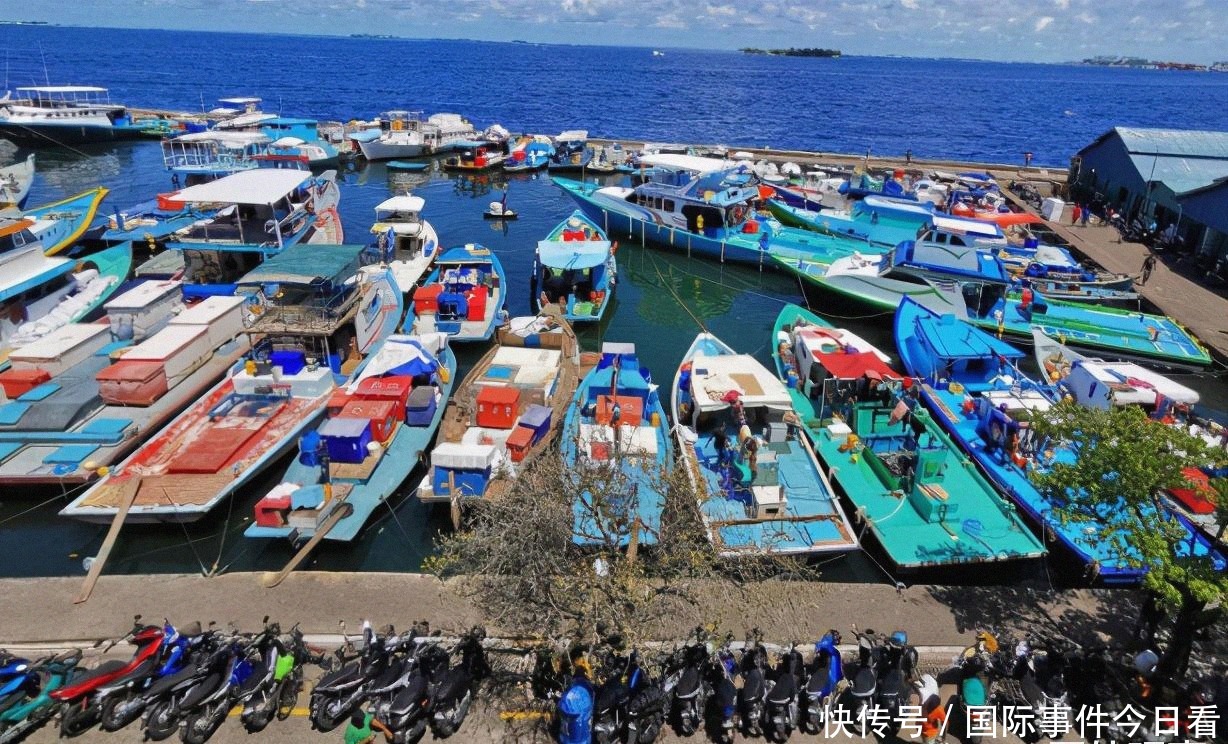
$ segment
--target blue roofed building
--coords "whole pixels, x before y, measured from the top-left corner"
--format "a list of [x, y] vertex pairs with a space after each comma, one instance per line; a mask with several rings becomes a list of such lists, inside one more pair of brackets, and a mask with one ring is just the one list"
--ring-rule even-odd
[[1173, 224], [1188, 246], [1198, 252], [1220, 254], [1228, 253], [1228, 132], [1113, 127], [1084, 148], [1071, 161], [1069, 183], [1102, 195], [1116, 209], [1130, 218], [1140, 215], [1153, 219], [1161, 230]]

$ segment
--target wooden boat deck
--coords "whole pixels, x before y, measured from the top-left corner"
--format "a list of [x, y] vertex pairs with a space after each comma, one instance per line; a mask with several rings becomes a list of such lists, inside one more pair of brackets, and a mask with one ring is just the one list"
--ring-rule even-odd
[[137, 492], [131, 506], [146, 507], [202, 506], [213, 499], [233, 478], [230, 473], [207, 475], [177, 474], [131, 478], [117, 483], [109, 483], [102, 485], [84, 499], [79, 506], [99, 508], [119, 508], [132, 487], [136, 486]]

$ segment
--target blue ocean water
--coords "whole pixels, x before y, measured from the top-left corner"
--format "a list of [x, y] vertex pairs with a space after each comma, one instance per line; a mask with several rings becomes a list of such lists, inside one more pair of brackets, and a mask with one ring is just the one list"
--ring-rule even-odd
[[[0, 27], [0, 42], [6, 50], [9, 87], [49, 82], [102, 85], [127, 105], [202, 110], [223, 96], [262, 95], [266, 110], [325, 119], [368, 118], [390, 107], [461, 112], [480, 125], [498, 122], [515, 131], [589, 130], [595, 135], [674, 141], [874, 153], [1009, 162], [1032, 150], [1038, 162], [1062, 168], [1069, 155], [1113, 124], [1228, 129], [1228, 75], [1121, 70], [1086, 67], [876, 58], [809, 59], [750, 56], [734, 52], [674, 50], [655, 58], [648, 49], [338, 38], [13, 26]], [[771, 325], [782, 302], [805, 302], [798, 284], [778, 274], [696, 260], [641, 247], [624, 235], [620, 239], [619, 278], [612, 315], [600, 327], [581, 330], [584, 347], [595, 350], [603, 340], [634, 341], [657, 381], [667, 384], [699, 326], [768, 361]], [[361, 163], [343, 170], [341, 212], [349, 242], [366, 242], [375, 204], [408, 188], [427, 199], [426, 213], [446, 245], [477, 241], [495, 249], [513, 281], [509, 308], [514, 315], [529, 312], [528, 281], [534, 243], [575, 208], [546, 178], [498, 173], [476, 178], [454, 177], [435, 168], [424, 174], [399, 174]], [[126, 528], [108, 564], [108, 572], [164, 572], [279, 568], [293, 552], [285, 543], [242, 538], [254, 502], [276, 482], [276, 469], [196, 525]], [[0, 562], [0, 576], [82, 575], [81, 559], [98, 551], [105, 529], [58, 518], [59, 492], [0, 494], [0, 555], [22, 557]], [[135, 204], [171, 187], [157, 142], [41, 152], [32, 204], [44, 203], [101, 184], [112, 190], [103, 211]], [[388, 509], [382, 509], [354, 545], [322, 545], [307, 565], [315, 569], [415, 570], [429, 551], [432, 537], [449, 524], [447, 514], [425, 508], [406, 495], [423, 474], [417, 470]], [[891, 351], [890, 318], [887, 314], [819, 304], [815, 309]], [[481, 211], [505, 192], [522, 219], [502, 226], [482, 220]], [[882, 579], [872, 557], [850, 556], [841, 568], [843, 578]], [[1197, 381], [1213, 407], [1228, 408], [1222, 383]], [[483, 349], [459, 348], [462, 366], [472, 365]], [[0, 142], [0, 164], [19, 155]]]

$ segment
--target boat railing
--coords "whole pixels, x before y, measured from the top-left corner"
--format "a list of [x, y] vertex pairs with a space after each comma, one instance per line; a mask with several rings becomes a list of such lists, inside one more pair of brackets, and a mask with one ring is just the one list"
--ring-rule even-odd
[[354, 315], [361, 294], [350, 289], [327, 297], [314, 298], [294, 305], [283, 306], [271, 305], [264, 306], [262, 312], [253, 320], [248, 328], [248, 333], [290, 333], [329, 334]]

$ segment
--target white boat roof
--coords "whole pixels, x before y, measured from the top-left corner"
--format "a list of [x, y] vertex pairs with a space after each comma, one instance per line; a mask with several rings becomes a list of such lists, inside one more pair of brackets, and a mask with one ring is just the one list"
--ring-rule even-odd
[[248, 131], [223, 131], [212, 130], [208, 131], [187, 133], [173, 139], [172, 142], [207, 142], [214, 141], [231, 146], [241, 146], [266, 143], [270, 140], [266, 135], [260, 132]]
[[424, 198], [412, 195], [398, 195], [385, 200], [376, 207], [376, 212], [421, 212], [425, 204]]
[[730, 407], [723, 397], [731, 391], [737, 390], [745, 407], [766, 406], [791, 409], [792, 402], [788, 391], [780, 380], [750, 355], [738, 354], [713, 356], [697, 355], [692, 359], [691, 394], [701, 411], [713, 411]]
[[175, 197], [176, 201], [192, 203], [217, 203], [269, 205], [274, 203], [292, 192], [312, 176], [299, 170], [281, 169], [254, 169], [236, 173], [214, 181], [182, 189]]
[[71, 263], [70, 259], [44, 256], [39, 243], [29, 243], [24, 251], [4, 262], [3, 277], [0, 281], [0, 299], [7, 299], [17, 292], [13, 290], [24, 291], [29, 283], [43, 278], [50, 279], [66, 264]]
[[560, 133], [556, 138], [559, 141], [580, 141], [587, 140], [588, 136], [588, 130], [567, 130]]
[[944, 216], [935, 214], [931, 219], [933, 226], [941, 230], [989, 238], [1002, 238], [1003, 234], [1000, 228], [995, 224], [983, 221]]
[[91, 86], [27, 86], [25, 87], [18, 87], [16, 91], [23, 92], [62, 93], [104, 93], [109, 92], [107, 88]]
[[262, 102], [261, 97], [228, 97], [218, 99], [218, 101], [222, 103], [244, 105], [253, 104]]
[[669, 169], [687, 171], [702, 174], [725, 171], [737, 166], [735, 164], [721, 159], [687, 155], [664, 153], [653, 153], [642, 155], [639, 159], [641, 164]]
[[218, 123], [215, 128], [220, 129], [230, 129], [256, 125], [270, 120], [280, 118], [275, 114], [260, 112], [248, 113]]

